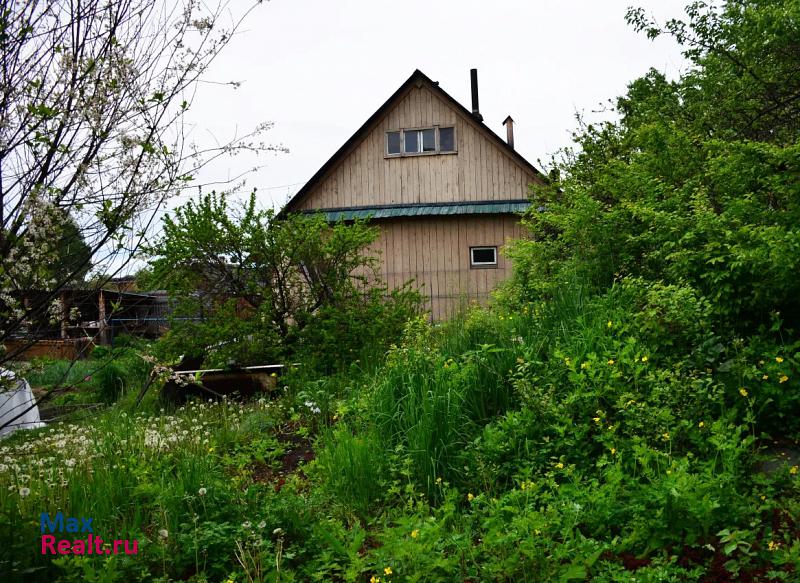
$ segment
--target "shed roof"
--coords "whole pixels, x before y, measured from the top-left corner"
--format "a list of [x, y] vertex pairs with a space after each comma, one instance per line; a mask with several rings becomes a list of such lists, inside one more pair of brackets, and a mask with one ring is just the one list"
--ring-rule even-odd
[[522, 213], [531, 207], [531, 202], [527, 200], [513, 200], [509, 201], [487, 201], [463, 203], [414, 204], [406, 205], [385, 205], [304, 210], [303, 214], [323, 213], [328, 221], [364, 219], [381, 219], [405, 217], [459, 215]]

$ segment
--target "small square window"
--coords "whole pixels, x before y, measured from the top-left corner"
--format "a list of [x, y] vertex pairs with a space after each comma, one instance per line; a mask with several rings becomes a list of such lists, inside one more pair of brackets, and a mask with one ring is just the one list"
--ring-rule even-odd
[[439, 129], [439, 150], [443, 152], [451, 152], [455, 151], [454, 128], [452, 127], [443, 127]]
[[493, 246], [491, 247], [470, 247], [470, 261], [471, 267], [497, 267], [497, 247]]
[[387, 132], [387, 154], [401, 154], [401, 145], [400, 132], [398, 131], [396, 132]]

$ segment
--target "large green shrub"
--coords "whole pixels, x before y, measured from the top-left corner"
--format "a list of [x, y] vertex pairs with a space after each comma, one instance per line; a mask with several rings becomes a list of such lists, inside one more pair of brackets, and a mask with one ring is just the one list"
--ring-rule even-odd
[[379, 232], [364, 222], [329, 224], [321, 214], [276, 217], [272, 210], [257, 210], [255, 194], [240, 209], [228, 204], [228, 196], [211, 193], [184, 205], [165, 218], [162, 237], [149, 247], [152, 270], [145, 276], [153, 287], [166, 289], [177, 303], [170, 333], [159, 344], [165, 358], [172, 359], [183, 353], [203, 357], [209, 365], [226, 365], [232, 360], [241, 365], [261, 364], [302, 358], [306, 367], [325, 373], [340, 369], [366, 352], [378, 354], [401, 329], [406, 319], [418, 312], [421, 296], [408, 288], [389, 292], [375, 271], [376, 259], [366, 251]]

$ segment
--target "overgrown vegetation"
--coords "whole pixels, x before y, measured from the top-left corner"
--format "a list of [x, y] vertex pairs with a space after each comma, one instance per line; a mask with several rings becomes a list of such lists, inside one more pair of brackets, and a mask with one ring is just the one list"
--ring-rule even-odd
[[[690, 6], [690, 22], [665, 25], [686, 48], [695, 68], [673, 83], [654, 72], [634, 82], [619, 103], [620, 121], [584, 129], [576, 136], [579, 148], [560, 163], [551, 186], [533, 193], [546, 210], [526, 218], [534, 237], [513, 246], [515, 275], [489, 309], [480, 308], [442, 326], [411, 319], [379, 365], [354, 358], [334, 376], [289, 371], [273, 399], [243, 405], [197, 403], [168, 416], [150, 394], [144, 411], [134, 413], [124, 401], [90, 425], [66, 426], [15, 436], [0, 449], [0, 519], [11, 526], [0, 549], [5, 571], [68, 580], [383, 581], [795, 581], [800, 567], [800, 450], [797, 446], [800, 349], [796, 278], [790, 276], [798, 260], [799, 139], [800, 6], [794, 1]], [[98, 530], [141, 542], [139, 556], [40, 558], [30, 552], [37, 544], [36, 516], [48, 504], [74, 516], [93, 516]], [[630, 23], [652, 35], [659, 31], [632, 10]]]
[[164, 219], [164, 235], [150, 247], [152, 271], [145, 277], [171, 293], [177, 304], [170, 333], [160, 343], [163, 355], [170, 359], [182, 354], [201, 356], [210, 365], [227, 365], [231, 360], [243, 365], [302, 360], [307, 368], [324, 374], [338, 371], [348, 362], [370, 353], [377, 355], [385, 348], [385, 339], [398, 336], [405, 321], [419, 310], [420, 295], [411, 289], [387, 290], [374, 269], [376, 259], [365, 251], [377, 236], [377, 229], [361, 221], [347, 225], [342, 222], [330, 227], [322, 215], [276, 218], [272, 210], [257, 210], [255, 192], [241, 208], [229, 206], [227, 195], [210, 194], [188, 203]]
[[33, 387], [54, 392], [48, 404], [54, 406], [78, 403], [113, 403], [126, 393], [137, 391], [148, 381], [152, 365], [141, 356], [149, 350], [144, 343], [126, 336], [120, 336], [115, 341], [116, 347], [98, 346], [93, 349], [88, 359], [79, 360], [35, 359], [24, 372], [25, 377]]

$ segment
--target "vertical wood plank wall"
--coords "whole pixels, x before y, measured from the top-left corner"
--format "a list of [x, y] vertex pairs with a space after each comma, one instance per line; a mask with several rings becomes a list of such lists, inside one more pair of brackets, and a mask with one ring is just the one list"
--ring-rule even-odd
[[509, 215], [470, 215], [465, 216], [412, 217], [377, 221], [382, 233], [370, 250], [380, 257], [381, 275], [389, 287], [397, 287], [411, 279], [415, 280], [414, 285], [419, 288], [434, 319], [445, 319], [454, 315], [464, 304], [474, 301], [484, 302], [498, 283], [511, 274], [510, 261], [499, 251], [497, 268], [470, 268], [469, 247], [474, 246], [497, 246], [499, 250], [510, 239], [525, 237], [517, 216]]
[[[528, 194], [528, 183], [541, 181], [521, 166], [497, 144], [490, 141], [476, 125], [423, 85], [419, 88], [413, 87], [325, 178], [298, 206], [298, 210], [432, 202], [451, 202], [525, 199]], [[457, 153], [385, 158], [385, 131], [423, 127], [435, 125], [456, 127]]]

